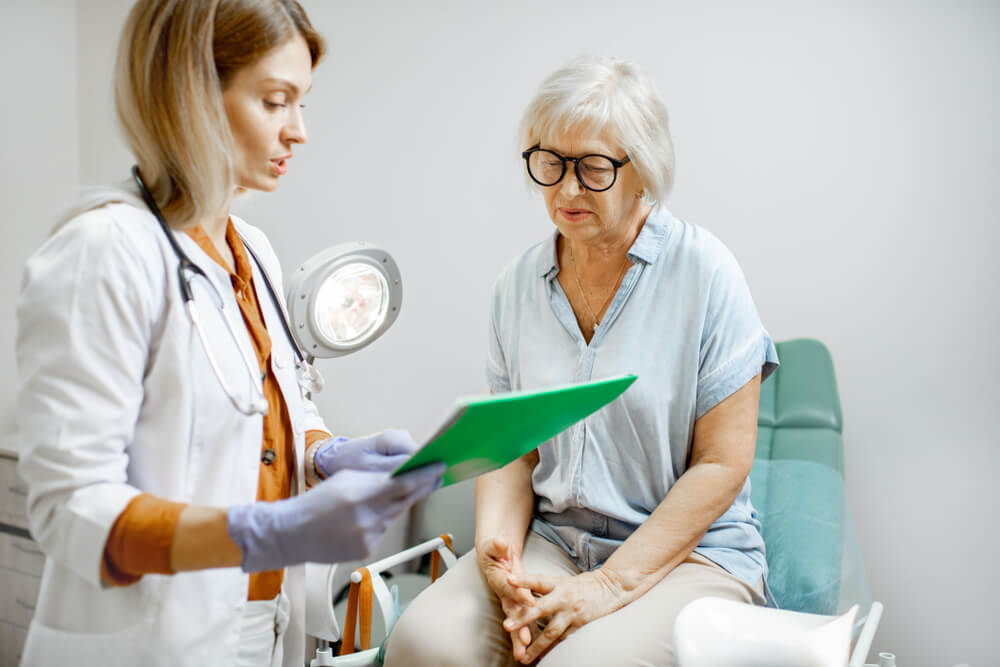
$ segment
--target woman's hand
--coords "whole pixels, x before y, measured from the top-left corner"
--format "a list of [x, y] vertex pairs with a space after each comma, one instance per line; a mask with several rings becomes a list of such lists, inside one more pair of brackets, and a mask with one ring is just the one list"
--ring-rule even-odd
[[566, 577], [519, 574], [508, 575], [508, 584], [520, 591], [527, 589], [542, 596], [534, 599], [532, 605], [523, 605], [512, 612], [508, 612], [502, 627], [512, 634], [533, 626], [536, 621], [548, 619], [546, 626], [534, 639], [521, 656], [514, 655], [522, 663], [529, 664], [584, 625], [611, 613], [627, 604], [626, 597], [615, 582], [601, 569]]
[[[497, 595], [504, 613], [509, 617], [513, 614], [517, 614], [534, 604], [534, 598], [529, 589], [516, 587], [509, 582], [509, 577], [513, 575], [523, 575], [524, 571], [519, 555], [515, 554], [511, 544], [500, 538], [493, 538], [484, 541], [477, 549], [479, 567], [492, 591]], [[527, 648], [532, 642], [532, 634], [529, 625], [510, 632], [513, 654], [516, 660], [520, 660], [526, 653]]]

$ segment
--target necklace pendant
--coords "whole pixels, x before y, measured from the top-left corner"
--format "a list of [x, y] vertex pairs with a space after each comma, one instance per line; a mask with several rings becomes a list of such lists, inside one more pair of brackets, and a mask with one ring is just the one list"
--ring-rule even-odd
[[592, 327], [592, 330], [595, 334], [599, 325], [599, 322], [595, 322]]

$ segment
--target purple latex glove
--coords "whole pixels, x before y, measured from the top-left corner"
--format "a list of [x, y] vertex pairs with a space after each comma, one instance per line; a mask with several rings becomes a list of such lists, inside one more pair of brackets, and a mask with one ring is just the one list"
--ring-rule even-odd
[[304, 562], [334, 563], [362, 559], [373, 550], [390, 524], [413, 504], [440, 486], [445, 464], [433, 464], [393, 477], [384, 472], [345, 470], [337, 473], [298, 496], [274, 502], [258, 502], [230, 507], [227, 517], [227, 530], [242, 552], [241, 568], [247, 572], [274, 570]]
[[316, 467], [323, 476], [328, 477], [346, 469], [366, 471], [391, 472], [408, 460], [417, 448], [409, 433], [404, 430], [387, 430], [371, 435], [354, 439], [348, 439], [341, 436], [323, 441], [317, 447], [315, 458]]

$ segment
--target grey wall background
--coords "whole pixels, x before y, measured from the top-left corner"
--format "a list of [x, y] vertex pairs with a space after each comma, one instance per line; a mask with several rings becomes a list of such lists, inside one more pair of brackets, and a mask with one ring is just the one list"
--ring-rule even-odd
[[[551, 230], [540, 200], [525, 185], [513, 135], [521, 110], [544, 75], [580, 52], [612, 53], [638, 62], [657, 83], [671, 111], [679, 171], [669, 208], [719, 234], [741, 261], [765, 324], [777, 340], [805, 336], [822, 339], [834, 354], [844, 409], [848, 488], [874, 594], [887, 608], [873, 649], [894, 651], [900, 665], [996, 664], [995, 621], [999, 596], [993, 484], [1000, 461], [995, 407], [1000, 367], [997, 265], [1000, 145], [995, 127], [1000, 96], [1000, 4], [985, 1], [844, 3], [634, 2], [322, 2], [304, 2], [333, 51], [316, 71], [307, 109], [310, 143], [298, 150], [279, 192], [241, 200], [239, 212], [268, 231], [288, 273], [316, 249], [347, 239], [366, 239], [391, 249], [403, 271], [406, 293], [399, 322], [381, 341], [348, 359], [322, 364], [330, 385], [318, 401], [333, 426], [349, 435], [400, 425], [419, 437], [431, 431], [457, 394], [482, 392], [487, 300], [494, 277], [506, 261]], [[0, 372], [13, 378], [13, 312], [21, 266], [76, 186], [122, 179], [130, 163], [112, 118], [110, 71], [118, 33], [130, 2], [22, 2], [3, 0], [0, 47], [7, 89], [0, 110], [3, 156], [0, 186], [4, 240], [0, 247]], [[14, 382], [0, 383], [0, 429], [12, 431]]]

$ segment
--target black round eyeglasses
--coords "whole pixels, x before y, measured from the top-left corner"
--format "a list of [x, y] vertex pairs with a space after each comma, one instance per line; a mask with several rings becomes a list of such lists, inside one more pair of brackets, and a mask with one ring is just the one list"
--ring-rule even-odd
[[526, 162], [529, 175], [533, 181], [544, 187], [554, 186], [561, 181], [565, 174], [567, 162], [573, 162], [576, 176], [582, 187], [595, 192], [601, 192], [610, 189], [616, 181], [618, 170], [631, 160], [627, 155], [620, 161], [602, 154], [589, 154], [578, 157], [567, 157], [550, 150], [544, 149], [537, 145], [521, 153]]

